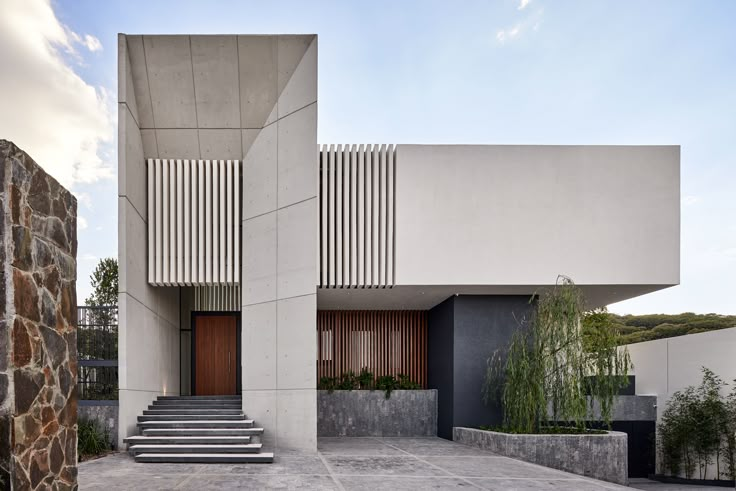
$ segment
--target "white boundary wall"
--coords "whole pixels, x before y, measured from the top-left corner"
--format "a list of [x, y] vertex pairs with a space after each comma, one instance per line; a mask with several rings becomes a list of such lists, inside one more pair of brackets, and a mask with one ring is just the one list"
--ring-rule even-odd
[[[677, 391], [689, 386], [699, 385], [702, 379], [701, 367], [706, 366], [730, 385], [736, 378], [736, 327], [727, 329], [651, 341], [629, 345], [628, 347], [634, 367], [633, 371], [636, 378], [636, 394], [641, 395], [657, 395], [657, 407], [658, 423], [670, 397]], [[715, 466], [708, 469], [709, 476], [715, 476]], [[658, 461], [657, 472], [661, 471]]]

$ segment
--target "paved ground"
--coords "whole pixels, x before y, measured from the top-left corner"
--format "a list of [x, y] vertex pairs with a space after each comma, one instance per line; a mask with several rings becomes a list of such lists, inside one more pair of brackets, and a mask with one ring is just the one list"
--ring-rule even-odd
[[633, 488], [642, 490], [661, 491], [674, 491], [709, 490], [714, 491], [724, 489], [728, 489], [719, 487], [694, 485], [670, 484], [647, 479], [632, 479], [629, 485]]
[[432, 489], [539, 490], [545, 489], [602, 491], [627, 488], [515, 460], [438, 438], [321, 438], [317, 455], [277, 452], [274, 464], [137, 464], [125, 452], [79, 464], [79, 483], [82, 490], [155, 489], [212, 490], [245, 489], [397, 490]]

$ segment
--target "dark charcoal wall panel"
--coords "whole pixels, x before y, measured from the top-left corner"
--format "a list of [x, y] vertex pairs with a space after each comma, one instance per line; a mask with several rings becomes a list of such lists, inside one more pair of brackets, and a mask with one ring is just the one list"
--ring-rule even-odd
[[481, 399], [481, 390], [485, 377], [488, 357], [496, 350], [507, 350], [514, 332], [519, 329], [527, 326], [532, 307], [527, 296], [476, 296], [467, 295], [455, 297], [454, 320], [454, 352], [455, 366], [453, 426], [476, 427], [482, 425], [494, 426], [502, 423], [502, 408], [497, 404], [486, 406]]
[[452, 439], [453, 398], [453, 363], [454, 297], [451, 297], [429, 311], [428, 324], [428, 345], [427, 349], [428, 367], [428, 389], [438, 389], [438, 420], [437, 435], [443, 438]]
[[512, 335], [517, 329], [527, 326], [532, 309], [528, 296], [476, 295], [452, 296], [431, 310], [429, 315], [428, 356], [429, 365], [428, 376], [428, 388], [438, 388], [438, 436], [452, 440], [452, 426], [464, 426], [497, 425], [502, 422], [502, 409], [497, 405], [486, 406], [482, 401], [481, 389], [485, 376], [488, 357], [497, 349], [507, 351]]

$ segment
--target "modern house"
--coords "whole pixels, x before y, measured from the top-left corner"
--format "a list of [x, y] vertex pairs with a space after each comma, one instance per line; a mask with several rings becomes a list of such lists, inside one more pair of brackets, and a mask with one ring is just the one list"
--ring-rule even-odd
[[567, 274], [581, 287], [590, 306], [602, 306], [678, 284], [680, 268], [680, 151], [678, 146], [536, 146], [504, 145], [318, 144], [318, 44], [316, 35], [253, 36], [249, 35], [119, 35], [119, 439], [136, 434], [137, 416], [161, 395], [238, 395], [243, 409], [264, 431], [262, 440], [273, 448], [317, 449], [317, 377], [368, 367], [377, 375], [406, 373], [424, 387], [439, 389], [438, 435], [451, 439], [452, 427], [495, 423], [500, 412], [481, 403], [480, 386], [490, 352], [503, 347], [529, 310], [529, 297]]

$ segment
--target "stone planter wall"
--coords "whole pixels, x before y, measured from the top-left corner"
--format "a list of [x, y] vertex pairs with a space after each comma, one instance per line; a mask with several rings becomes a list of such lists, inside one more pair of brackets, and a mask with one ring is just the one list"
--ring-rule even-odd
[[618, 432], [610, 432], [600, 435], [517, 435], [459, 427], [455, 427], [453, 433], [453, 441], [477, 447], [502, 455], [560, 470], [624, 485], [628, 484], [627, 441], [627, 434]]
[[404, 436], [408, 437], [427, 436], [437, 436], [437, 390], [398, 390], [392, 392], [390, 398], [386, 400], [384, 391], [369, 391], [365, 390], [328, 392], [320, 390], [318, 394], [318, 436], [324, 437], [347, 436]]
[[0, 481], [0, 489], [56, 489], [75, 489], [77, 485], [77, 403], [76, 389], [77, 367], [76, 336], [76, 199], [12, 142], [0, 140], [0, 269]]

